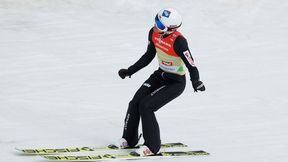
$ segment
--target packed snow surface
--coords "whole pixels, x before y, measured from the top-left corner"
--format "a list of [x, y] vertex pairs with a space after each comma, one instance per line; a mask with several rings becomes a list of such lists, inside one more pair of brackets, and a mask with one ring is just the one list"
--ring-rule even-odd
[[148, 32], [153, 25], [153, 19], [158, 10], [167, 7], [173, 7], [183, 15], [181, 31], [188, 41], [190, 49], [200, 72], [201, 80], [206, 84], [207, 92], [194, 93], [188, 75], [186, 89], [182, 95], [156, 112], [161, 131], [162, 142], [182, 142], [188, 144], [191, 150], [203, 149], [210, 153], [210, 156], [158, 160], [184, 162], [190, 161], [205, 162], [288, 162], [288, 88], [287, 84], [288, 76], [288, 2], [284, 0], [184, 0], [178, 1], [136, 0], [0, 0], [0, 151], [0, 162], [36, 162], [45, 161], [41, 157], [21, 156], [15, 152], [15, 147], [26, 148], [106, 145], [115, 141], [121, 137], [125, 114], [128, 104], [135, 92], [154, 70], [158, 68], [156, 59], [148, 66], [129, 78], [123, 80], [116, 74], [120, 68], [127, 68], [140, 58], [146, 49]]

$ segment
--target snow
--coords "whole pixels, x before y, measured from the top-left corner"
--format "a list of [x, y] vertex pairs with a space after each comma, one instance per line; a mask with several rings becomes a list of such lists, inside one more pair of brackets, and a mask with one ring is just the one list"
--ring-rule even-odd
[[35, 162], [44, 161], [40, 157], [20, 156], [16, 154], [15, 147], [52, 147], [104, 145], [115, 141], [121, 136], [125, 113], [129, 102], [135, 92], [143, 82], [158, 66], [155, 59], [149, 66], [135, 74], [132, 78], [123, 80], [118, 77], [117, 72], [120, 68], [126, 68], [135, 62], [146, 50], [148, 32], [153, 23], [154, 14], [163, 7], [175, 7], [183, 16], [183, 25], [180, 31], [186, 36], [200, 72], [201, 79], [207, 87], [207, 91], [200, 93], [194, 93], [190, 82], [187, 82], [186, 90], [181, 96], [158, 111], [157, 116], [160, 125], [162, 141], [167, 142], [181, 141], [189, 145], [192, 150], [204, 149], [212, 154], [206, 157], [167, 159], [158, 161], [171, 161], [240, 162], [283, 162], [288, 160], [288, 132], [287, 87], [288, 71], [287, 59], [288, 25], [288, 2], [283, 0], [272, 1], [268, 0], [184, 0], [180, 1], [140, 0], [107, 0], [103, 1], [83, 0], [0, 0], [0, 108], [1, 112], [0, 123], [0, 162]]

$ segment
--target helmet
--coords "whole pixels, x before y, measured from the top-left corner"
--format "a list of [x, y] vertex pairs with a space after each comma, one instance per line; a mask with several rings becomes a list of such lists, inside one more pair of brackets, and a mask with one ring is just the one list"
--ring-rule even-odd
[[155, 19], [155, 25], [159, 31], [164, 32], [174, 31], [178, 29], [181, 26], [182, 22], [182, 18], [180, 14], [175, 10], [170, 8], [166, 8], [161, 10], [156, 14]]

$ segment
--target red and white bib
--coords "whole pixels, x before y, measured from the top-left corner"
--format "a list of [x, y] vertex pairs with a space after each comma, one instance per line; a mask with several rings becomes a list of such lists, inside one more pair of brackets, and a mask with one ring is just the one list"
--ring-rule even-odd
[[185, 74], [184, 63], [180, 57], [178, 56], [174, 50], [174, 43], [177, 37], [181, 35], [181, 33], [177, 31], [176, 31], [164, 38], [162, 38], [158, 32], [153, 32], [152, 37], [152, 42], [154, 43], [157, 53], [159, 65], [162, 70], [166, 72], [172, 73], [180, 75], [184, 75]]

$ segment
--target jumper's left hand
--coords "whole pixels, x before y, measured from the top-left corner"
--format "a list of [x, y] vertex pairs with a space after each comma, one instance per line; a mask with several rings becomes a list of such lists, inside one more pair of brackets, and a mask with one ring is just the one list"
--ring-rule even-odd
[[201, 91], [205, 91], [206, 88], [205, 87], [202, 81], [197, 81], [193, 83], [192, 83], [194, 90], [194, 92]]

